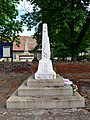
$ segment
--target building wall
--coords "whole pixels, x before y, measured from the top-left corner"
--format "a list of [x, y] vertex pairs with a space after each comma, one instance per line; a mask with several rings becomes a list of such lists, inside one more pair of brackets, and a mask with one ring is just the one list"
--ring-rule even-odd
[[[15, 61], [19, 62], [20, 60], [20, 55], [21, 55], [25, 52], [20, 52], [14, 51], [13, 54], [13, 61]], [[30, 55], [34, 54], [32, 55], [34, 56], [39, 60], [41, 59], [41, 51], [35, 53], [32, 51], [28, 53], [32, 54]], [[35, 54], [36, 54], [37, 55], [35, 55]]]

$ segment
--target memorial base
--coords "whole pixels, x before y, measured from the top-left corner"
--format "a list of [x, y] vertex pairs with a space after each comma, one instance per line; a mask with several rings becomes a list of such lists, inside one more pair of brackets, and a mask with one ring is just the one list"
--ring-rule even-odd
[[25, 81], [10, 97], [7, 101], [6, 103], [6, 107], [9, 108], [22, 108], [20, 109], [29, 108], [34, 108], [32, 109], [39, 108], [71, 108], [76, 107], [74, 108], [80, 107], [84, 107], [85, 105], [85, 101], [83, 97], [77, 92], [73, 92], [73, 90], [71, 86], [64, 86], [64, 84], [63, 77], [60, 77], [58, 74], [56, 78], [57, 79], [45, 80], [35, 80], [32, 76]]
[[56, 74], [53, 69], [52, 62], [51, 60], [47, 59], [41, 59], [39, 62], [38, 69], [36, 73], [35, 74], [35, 79], [56, 79]]

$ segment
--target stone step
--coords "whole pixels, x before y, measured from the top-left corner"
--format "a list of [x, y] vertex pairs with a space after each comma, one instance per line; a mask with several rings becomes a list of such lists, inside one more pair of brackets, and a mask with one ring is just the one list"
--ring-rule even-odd
[[50, 87], [47, 86], [47, 87], [38, 88], [34, 87], [36, 88], [32, 87], [28, 87], [25, 85], [25, 81], [18, 89], [18, 96], [43, 96], [41, 95], [45, 96], [49, 96], [50, 94], [50, 96], [55, 95], [64, 95], [68, 96], [69, 94], [69, 96], [73, 95], [73, 91], [71, 86], [66, 86], [62, 87], [58, 86], [60, 87], [56, 86]]
[[35, 108], [33, 109], [38, 108], [70, 108], [75, 107], [75, 108], [79, 107], [83, 107], [85, 106], [85, 102], [84, 98], [80, 96], [81, 95], [76, 92], [75, 92], [73, 96], [39, 96], [27, 97], [23, 97], [17, 96], [17, 91], [15, 91], [13, 95], [7, 100], [6, 105], [7, 108]]
[[64, 86], [63, 76], [62, 78], [61, 76], [57, 74], [57, 78], [56, 79], [48, 80], [35, 80], [33, 74], [32, 76], [28, 78], [27, 82], [27, 86], [30, 87], [40, 87], [38, 88], [42, 87], [46, 87], [49, 86], [47, 87], [56, 86]]

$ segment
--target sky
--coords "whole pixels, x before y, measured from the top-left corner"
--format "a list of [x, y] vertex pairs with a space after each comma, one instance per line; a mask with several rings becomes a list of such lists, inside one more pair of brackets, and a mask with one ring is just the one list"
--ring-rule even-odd
[[[20, 20], [20, 16], [24, 14], [26, 11], [27, 10], [27, 11], [32, 12], [33, 10], [33, 6], [29, 3], [31, 2], [24, 2], [20, 0], [20, 4], [17, 5], [17, 8], [19, 12], [19, 15], [17, 17], [18, 20]], [[27, 31], [27, 27], [25, 26], [23, 26], [24, 31], [21, 33], [20, 31], [20, 36], [30, 36], [34, 34], [35, 32], [34, 28], [31, 29], [31, 31]], [[24, 0], [24, 1], [25, 1], [26, 0]], [[26, 10], [25, 10], [25, 9], [26, 9]]]

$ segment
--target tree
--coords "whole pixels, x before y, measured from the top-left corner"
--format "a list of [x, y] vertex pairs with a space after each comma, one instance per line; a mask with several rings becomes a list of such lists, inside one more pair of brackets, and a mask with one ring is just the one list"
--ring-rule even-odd
[[16, 4], [20, 1], [18, 0], [0, 0], [0, 42], [15, 42], [13, 41], [19, 42], [19, 37], [18, 39], [19, 34], [19, 31], [22, 31], [21, 27], [22, 29], [22, 23], [18, 20], [16, 20], [16, 16], [18, 15], [18, 11], [16, 7]]
[[80, 51], [84, 51], [88, 46], [87, 41], [89, 38], [85, 39], [85, 36], [89, 34], [90, 32], [90, 28], [89, 30], [90, 24], [90, 12], [88, 9], [88, 5], [89, 7], [90, 0], [61, 0], [63, 1], [57, 0], [32, 0], [31, 3], [32, 4], [34, 5], [33, 10], [35, 10], [31, 13], [27, 12], [23, 17], [22, 15], [22, 20], [27, 24], [28, 28], [29, 29], [33, 28], [31, 27], [37, 25], [36, 30], [35, 36], [37, 40], [39, 46], [40, 46], [41, 38], [41, 29], [42, 23], [48, 23], [50, 41], [52, 50], [53, 50], [53, 56], [63, 56], [63, 57], [71, 55], [73, 61]]

